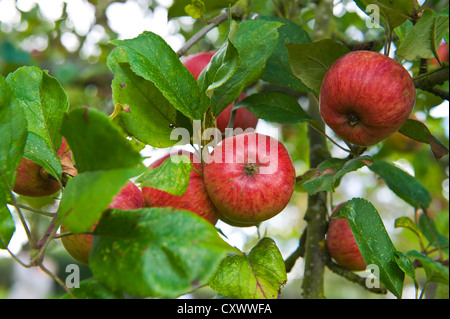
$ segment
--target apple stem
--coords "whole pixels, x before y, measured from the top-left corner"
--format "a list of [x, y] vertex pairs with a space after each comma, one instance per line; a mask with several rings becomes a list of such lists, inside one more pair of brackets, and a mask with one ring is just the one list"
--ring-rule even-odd
[[309, 122], [307, 122], [307, 124], [318, 132], [320, 133], [329, 140], [335, 145], [345, 151], [349, 153], [352, 153], [352, 151], [343, 147], [340, 145], [329, 136], [322, 130], [317, 127]]

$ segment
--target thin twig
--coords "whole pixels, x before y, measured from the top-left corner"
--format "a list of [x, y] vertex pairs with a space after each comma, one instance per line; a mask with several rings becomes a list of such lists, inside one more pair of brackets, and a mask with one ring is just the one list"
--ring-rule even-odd
[[228, 18], [228, 12], [226, 12], [211, 20], [211, 21], [185, 43], [182, 48], [181, 48], [176, 52], [179, 57], [183, 55], [195, 44], [200, 40], [211, 30], [215, 27], [226, 21]]

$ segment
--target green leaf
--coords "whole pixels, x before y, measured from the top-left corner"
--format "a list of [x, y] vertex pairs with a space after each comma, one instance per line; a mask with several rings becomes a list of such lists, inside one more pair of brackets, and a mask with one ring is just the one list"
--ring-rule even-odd
[[445, 33], [448, 32], [449, 24], [449, 19], [448, 15], [439, 14], [430, 9], [423, 10], [422, 16], [401, 42], [396, 52], [396, 54], [403, 57], [407, 60], [412, 61], [418, 58], [431, 59], [438, 55], [437, 50]]
[[103, 215], [94, 231], [94, 242], [90, 257], [90, 267], [95, 278], [106, 286], [115, 291], [123, 291], [127, 294], [134, 296], [147, 297], [151, 296], [173, 298], [189, 292], [205, 284], [214, 272], [224, 255], [234, 249], [220, 238], [214, 226], [200, 217], [190, 212], [168, 208], [147, 208], [131, 211], [111, 210]]
[[418, 226], [420, 230], [425, 237], [432, 246], [437, 247], [442, 247], [441, 249], [448, 254], [449, 250], [449, 241], [448, 237], [440, 233], [439, 232], [432, 218], [428, 217], [424, 214], [421, 214], [419, 218]]
[[3, 77], [0, 75], [0, 163], [0, 206], [4, 205], [10, 198], [12, 189], [15, 179], [14, 171], [17, 169], [23, 157], [24, 149], [27, 137], [27, 121], [22, 111], [18, 106], [10, 87]]
[[205, 11], [205, 4], [200, 0], [191, 0], [191, 4], [186, 5], [185, 8], [185, 12], [190, 16], [195, 19], [197, 19], [201, 17]]
[[408, 257], [416, 259], [420, 261], [425, 271], [426, 275], [428, 281], [442, 283], [448, 285], [449, 283], [449, 269], [440, 263], [431, 259], [431, 258], [415, 250], [407, 252]]
[[[57, 152], [60, 147], [62, 141], [62, 137], [60, 131], [63, 115], [68, 110], [69, 106], [67, 95], [57, 80], [38, 68], [30, 66], [26, 66], [18, 69], [13, 73], [9, 74], [6, 80], [11, 87], [16, 98], [26, 117], [28, 125], [28, 131], [42, 139], [38, 149], [31, 145], [27, 149], [25, 156], [31, 159], [36, 158], [41, 158], [40, 164], [46, 169], [53, 174], [58, 174], [53, 177], [60, 179], [62, 172], [61, 164], [57, 156]], [[28, 152], [31, 148], [35, 151], [32, 153]], [[34, 141], [37, 139], [33, 139], [29, 141]]]
[[65, 114], [61, 131], [71, 148], [78, 172], [117, 169], [136, 167], [141, 163], [142, 157], [129, 141], [124, 136], [120, 128], [115, 124], [103, 113], [95, 109], [85, 108], [81, 108], [70, 111]]
[[125, 185], [129, 179], [142, 173], [143, 169], [134, 169], [123, 169], [83, 172], [70, 179], [66, 186], [57, 212], [58, 216], [56, 223], [60, 224], [64, 223], [65, 227], [71, 232], [76, 233], [87, 232], [100, 217], [101, 213], [107, 209], [114, 197]]
[[10, 241], [15, 230], [15, 225], [14, 220], [6, 204], [7, 203], [0, 202], [0, 249], [6, 249]]
[[315, 93], [319, 93], [322, 81], [325, 74], [329, 67], [340, 57], [351, 51], [348, 48], [341, 44], [333, 40], [327, 39], [305, 44], [298, 43], [294, 44], [286, 44], [289, 57], [289, 61], [293, 74], [298, 78], [310, 89]]
[[[394, 1], [386, 0], [355, 0], [356, 3], [363, 11], [372, 16], [371, 18], [378, 18], [380, 23], [384, 28], [388, 30], [392, 30], [396, 27], [400, 25], [410, 17], [412, 16], [413, 11], [415, 7], [415, 0], [398, 0]], [[372, 6], [372, 9], [368, 8], [367, 9], [368, 4]], [[379, 18], [374, 16], [379, 12]], [[376, 8], [377, 11], [374, 11], [373, 8]]]
[[416, 279], [416, 274], [414, 265], [412, 263], [408, 257], [408, 256], [403, 253], [399, 251], [396, 251], [394, 255], [394, 259], [402, 271], [408, 276], [412, 278], [415, 286], [416, 292], [417, 294], [419, 287], [419, 285]]
[[[124, 299], [123, 294], [115, 292], [110, 290], [100, 283], [94, 278], [89, 278], [84, 280], [79, 283], [79, 287], [75, 288], [75, 287], [71, 289], [71, 293], [78, 299]], [[62, 299], [72, 299], [72, 296], [67, 293], [60, 298]]]
[[18, 107], [11, 90], [4, 78], [0, 75], [0, 170], [0, 249], [5, 249], [8, 245], [11, 238], [15, 230], [15, 226], [13, 218], [7, 206], [7, 202], [12, 197], [11, 192], [15, 179], [15, 171], [19, 165], [23, 157], [24, 147], [26, 142], [27, 132], [27, 122], [22, 110]]
[[232, 41], [239, 27], [236, 22], [232, 21], [229, 34], [226, 41], [213, 56], [210, 62], [200, 74], [198, 80], [199, 85], [210, 99], [215, 89], [226, 83], [235, 72], [239, 64], [239, 54]]
[[162, 94], [172, 106], [191, 119], [201, 120], [209, 105], [208, 99], [199, 88], [197, 82], [189, 71], [182, 64], [177, 55], [169, 45], [159, 36], [151, 32], [146, 31], [134, 39], [120, 40], [116, 40], [110, 41], [115, 45], [121, 48], [126, 55], [132, 71], [138, 75], [152, 82], [160, 90]]
[[[228, 5], [233, 5], [238, 0], [207, 0], [203, 1], [205, 7], [204, 12], [208, 13], [208, 17], [209, 16], [215, 15], [219, 13], [221, 9], [230, 7]], [[176, 17], [186, 16], [187, 14], [186, 9], [185, 11], [186, 6], [191, 4], [192, 0], [177, 0], [169, 7], [168, 14], [168, 19], [172, 19]]]
[[406, 228], [410, 230], [415, 234], [416, 234], [421, 241], [422, 237], [422, 232], [410, 218], [406, 216], [403, 216], [396, 219], [394, 225], [395, 228]]
[[155, 168], [151, 168], [137, 179], [137, 183], [140, 183], [140, 187], [151, 187], [159, 189], [174, 195], [180, 196], [184, 194], [187, 190], [190, 178], [190, 174], [193, 168], [192, 162], [190, 160], [186, 155], [175, 155], [168, 158], [160, 165]]
[[336, 187], [338, 186], [342, 177], [346, 174], [357, 170], [363, 167], [372, 165], [372, 157], [367, 156], [360, 157], [348, 160], [346, 159], [332, 158], [323, 162], [316, 168], [314, 173], [310, 175], [310, 180], [306, 180], [302, 179], [303, 188], [311, 195], [324, 191], [334, 192]]
[[272, 21], [266, 21], [258, 19], [245, 21], [239, 24], [239, 28], [232, 41], [238, 52], [239, 58], [239, 63], [233, 75], [223, 84], [215, 89], [211, 99], [211, 107], [214, 115], [216, 116], [222, 112], [225, 108], [237, 99], [245, 88], [258, 80], [264, 71], [265, 65], [267, 60], [272, 54], [278, 40], [278, 33], [277, 29], [281, 26], [281, 23]]
[[427, 209], [431, 200], [431, 197], [427, 189], [422, 185], [418, 179], [392, 164], [382, 160], [375, 160], [369, 168], [371, 170], [382, 178], [383, 178], [389, 188], [398, 196], [414, 207]]
[[429, 144], [434, 155], [437, 161], [443, 157], [443, 156], [447, 155], [449, 151], [447, 146], [443, 144], [440, 140], [433, 135], [425, 124], [419, 121], [411, 119], [408, 119], [403, 126], [399, 130], [400, 133], [419, 142]]
[[115, 49], [108, 57], [107, 63], [114, 76], [112, 83], [113, 99], [116, 109], [112, 116], [117, 123], [127, 132], [142, 142], [157, 147], [166, 147], [174, 145], [177, 141], [170, 138], [174, 127], [179, 127], [185, 124], [181, 120], [184, 116], [173, 107], [161, 93], [153, 83], [139, 76], [132, 72], [124, 54], [120, 49]]
[[279, 37], [278, 42], [272, 55], [267, 61], [265, 71], [261, 79], [278, 86], [285, 87], [298, 91], [310, 91], [306, 85], [298, 78], [293, 74], [289, 62], [289, 57], [286, 44], [291, 43], [310, 43], [311, 41], [309, 34], [301, 27], [295, 23], [289, 20], [276, 17], [264, 16], [257, 18], [269, 21], [276, 21], [285, 24], [278, 29]]
[[222, 260], [218, 269], [209, 282], [210, 287], [221, 294], [229, 298], [250, 299], [274, 299], [278, 298], [281, 288], [287, 282], [287, 277], [284, 262], [280, 252], [273, 239], [267, 237], [260, 240], [256, 246], [252, 249], [248, 255], [244, 254], [229, 256]]
[[301, 107], [296, 99], [290, 95], [283, 92], [271, 91], [270, 92], [258, 94], [254, 94], [234, 104], [233, 109], [244, 107], [246, 108], [258, 117], [271, 122], [286, 124], [292, 124], [307, 121], [312, 121], [312, 119]]
[[334, 218], [346, 218], [349, 224], [356, 241], [359, 249], [367, 265], [374, 264], [379, 267], [380, 275], [380, 280], [386, 287], [390, 291], [397, 297], [401, 298], [404, 277], [404, 273], [399, 267], [396, 261], [396, 250], [385, 228], [382, 220], [374, 206], [365, 199], [358, 198], [354, 198], [343, 205], [336, 214]]

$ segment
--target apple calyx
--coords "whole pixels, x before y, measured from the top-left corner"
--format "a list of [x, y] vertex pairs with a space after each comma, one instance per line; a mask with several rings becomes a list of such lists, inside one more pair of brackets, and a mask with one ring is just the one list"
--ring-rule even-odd
[[355, 127], [357, 125], [361, 122], [357, 114], [352, 112], [348, 114], [348, 123], [351, 127]]
[[255, 174], [259, 172], [259, 167], [254, 163], [246, 163], [245, 165], [244, 163], [244, 168], [245, 174], [246, 176], [250, 176]]

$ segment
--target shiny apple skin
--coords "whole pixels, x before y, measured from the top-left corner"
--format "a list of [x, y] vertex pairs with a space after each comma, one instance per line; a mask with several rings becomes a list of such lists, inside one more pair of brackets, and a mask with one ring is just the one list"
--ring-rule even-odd
[[256, 225], [277, 215], [287, 206], [294, 191], [295, 179], [295, 171], [291, 157], [283, 144], [271, 137], [257, 133], [246, 133], [226, 138], [215, 147], [205, 164], [203, 172], [205, 185], [209, 195], [219, 212], [221, 220], [233, 226], [245, 227]]
[[400, 129], [410, 115], [414, 107], [416, 94], [414, 84], [408, 71], [398, 62], [380, 53], [368, 51], [353, 51], [339, 58], [327, 71], [322, 82], [319, 97], [320, 113], [325, 123], [342, 139], [353, 144], [361, 146], [371, 146], [385, 139]]

